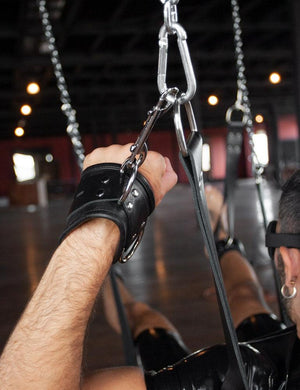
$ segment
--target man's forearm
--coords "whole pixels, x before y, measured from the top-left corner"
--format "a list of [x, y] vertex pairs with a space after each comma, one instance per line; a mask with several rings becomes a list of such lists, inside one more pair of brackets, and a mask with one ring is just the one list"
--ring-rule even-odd
[[8, 343], [0, 360], [0, 382], [2, 390], [15, 389], [29, 390], [42, 389], [79, 389], [83, 342], [87, 323], [96, 297], [100, 287], [110, 267], [119, 237], [118, 229], [115, 224], [107, 220], [96, 220], [88, 223], [73, 232], [60, 246], [55, 252], [35, 293], [21, 318]]

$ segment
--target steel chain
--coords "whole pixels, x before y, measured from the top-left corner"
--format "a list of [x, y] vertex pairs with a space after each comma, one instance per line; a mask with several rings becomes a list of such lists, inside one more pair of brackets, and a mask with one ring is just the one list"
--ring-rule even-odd
[[252, 170], [256, 180], [260, 180], [264, 169], [259, 161], [256, 153], [254, 147], [254, 139], [253, 120], [251, 111], [251, 107], [249, 99], [249, 93], [247, 85], [247, 79], [245, 73], [243, 46], [241, 25], [240, 10], [239, 5], [237, 0], [231, 0], [233, 27], [234, 36], [235, 50], [237, 73], [237, 90], [241, 97], [241, 103], [244, 108], [245, 120], [245, 128], [247, 132], [251, 153]]
[[61, 109], [64, 114], [67, 118], [67, 126], [66, 131], [70, 137], [79, 167], [82, 168], [85, 155], [84, 149], [79, 131], [79, 125], [76, 119], [76, 110], [72, 106], [71, 100], [66, 81], [64, 75], [58, 51], [56, 45], [56, 41], [53, 33], [53, 29], [49, 17], [49, 13], [46, 7], [46, 0], [37, 0], [37, 3], [45, 37], [50, 53], [51, 60], [54, 70], [54, 74], [56, 78], [57, 87], [60, 93], [60, 99], [62, 104]]

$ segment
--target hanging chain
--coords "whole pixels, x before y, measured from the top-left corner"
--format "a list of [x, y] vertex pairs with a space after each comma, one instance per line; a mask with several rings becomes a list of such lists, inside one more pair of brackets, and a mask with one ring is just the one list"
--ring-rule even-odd
[[253, 126], [253, 122], [249, 98], [249, 94], [247, 86], [247, 81], [245, 73], [243, 46], [241, 24], [239, 4], [237, 0], [231, 0], [233, 26], [235, 49], [237, 72], [237, 100], [234, 106], [242, 111], [244, 115], [244, 123], [248, 136], [251, 153], [252, 171], [257, 181], [261, 181], [264, 168], [259, 161], [254, 148], [254, 141], [253, 137], [254, 133]]
[[56, 43], [49, 17], [49, 14], [46, 7], [46, 0], [37, 0], [37, 3], [45, 37], [47, 42], [56, 79], [57, 87], [60, 92], [60, 99], [62, 104], [61, 109], [64, 114], [67, 118], [67, 132], [70, 137], [79, 167], [82, 168], [85, 154], [79, 131], [79, 125], [76, 119], [76, 110], [72, 107], [71, 100], [66, 81], [64, 76], [58, 51], [56, 47]]

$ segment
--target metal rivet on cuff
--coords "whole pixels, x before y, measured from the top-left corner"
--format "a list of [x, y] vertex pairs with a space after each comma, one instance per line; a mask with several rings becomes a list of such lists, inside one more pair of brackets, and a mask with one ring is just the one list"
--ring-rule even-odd
[[102, 189], [98, 190], [97, 194], [95, 195], [100, 198], [103, 197], [104, 193], [104, 191], [105, 190]]
[[84, 193], [83, 189], [82, 191], [81, 191], [76, 195], [76, 199], [77, 198], [83, 195]]

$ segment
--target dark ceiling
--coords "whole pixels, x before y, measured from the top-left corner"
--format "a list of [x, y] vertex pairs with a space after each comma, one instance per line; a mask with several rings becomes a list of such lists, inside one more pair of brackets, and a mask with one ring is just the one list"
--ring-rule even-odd
[[[76, 109], [81, 133], [111, 131], [115, 133], [140, 129], [148, 111], [156, 102], [159, 96], [156, 83], [158, 48], [158, 32], [163, 20], [162, 12], [163, 6], [159, 0], [48, 0], [48, 7], [73, 105]], [[40, 136], [64, 134], [66, 121], [60, 110], [59, 95], [56, 86], [49, 54], [46, 49], [35, 0], [1, 0], [0, 27], [1, 56], [0, 67], [0, 138], [13, 137], [13, 131], [21, 118], [19, 111], [20, 105], [27, 101], [34, 108], [31, 116], [26, 118], [26, 136]], [[293, 19], [292, 3], [287, 0], [240, 0], [246, 70], [253, 112], [266, 111], [269, 105], [275, 106], [278, 114], [295, 112], [294, 86]], [[230, 0], [181, 0], [178, 5], [179, 23], [183, 25], [188, 34], [188, 43], [199, 87], [193, 102], [201, 125], [208, 127], [223, 125], [226, 108], [234, 102], [236, 93], [236, 78]], [[169, 50], [168, 86], [178, 85], [185, 89], [176, 41], [172, 39]], [[39, 95], [29, 97], [26, 93], [26, 83], [31, 80], [39, 81], [41, 88]], [[268, 75], [273, 69], [282, 73], [282, 84], [275, 86], [268, 83]], [[206, 100], [212, 92], [220, 97], [220, 104], [216, 107], [209, 107]], [[157, 128], [168, 128], [167, 119], [157, 123]]]

